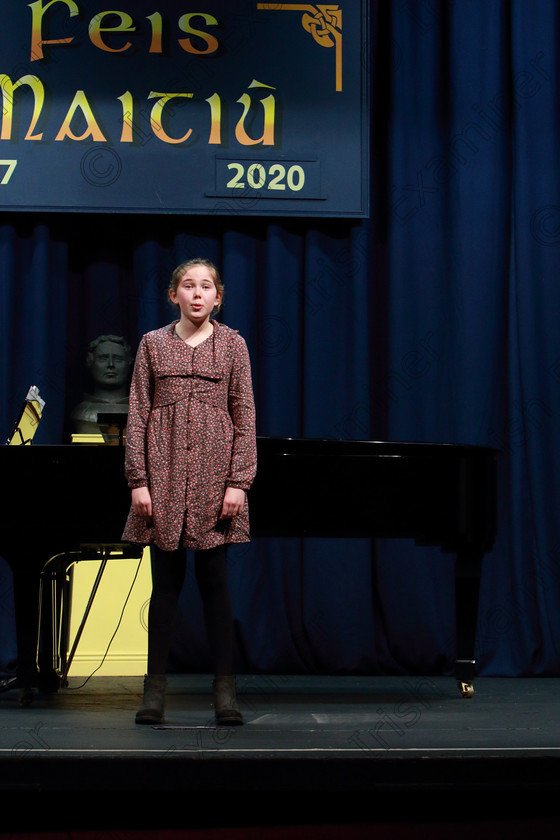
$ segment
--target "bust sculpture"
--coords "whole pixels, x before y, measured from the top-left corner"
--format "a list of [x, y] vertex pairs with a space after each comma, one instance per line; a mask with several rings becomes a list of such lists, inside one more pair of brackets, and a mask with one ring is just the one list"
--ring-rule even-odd
[[82, 400], [73, 411], [71, 417], [74, 431], [78, 433], [94, 433], [99, 434], [102, 430], [98, 421], [98, 414], [114, 414], [127, 415], [130, 377], [133, 361], [133, 356], [130, 347], [123, 337], [112, 335], [101, 335], [89, 344], [86, 359], [86, 365], [92, 380], [92, 390], [83, 394]]

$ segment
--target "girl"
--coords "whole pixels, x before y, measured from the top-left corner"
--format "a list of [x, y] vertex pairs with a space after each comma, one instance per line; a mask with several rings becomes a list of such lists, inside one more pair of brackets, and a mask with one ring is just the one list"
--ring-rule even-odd
[[138, 724], [160, 723], [164, 718], [165, 672], [180, 592], [184, 581], [187, 548], [194, 549], [196, 579], [203, 602], [204, 617], [214, 668], [213, 691], [216, 723], [229, 725], [242, 724], [232, 673], [232, 614], [227, 581], [227, 544], [250, 541], [248, 508], [246, 494], [256, 474], [255, 413], [249, 357], [245, 341], [237, 332], [211, 319], [223, 302], [224, 289], [216, 267], [206, 259], [193, 259], [176, 267], [168, 290], [170, 301], [178, 307], [180, 319], [143, 336], [138, 349], [131, 386], [126, 441], [125, 473], [133, 500], [122, 539], [151, 546], [152, 570], [152, 592], [149, 609], [148, 662], [142, 706], [135, 717]]

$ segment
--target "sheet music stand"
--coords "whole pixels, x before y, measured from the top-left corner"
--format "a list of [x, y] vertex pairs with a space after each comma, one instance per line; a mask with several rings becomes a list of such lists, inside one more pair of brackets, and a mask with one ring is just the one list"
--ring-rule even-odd
[[40, 397], [38, 388], [35, 386], [30, 386], [28, 392], [13, 430], [7, 441], [7, 445], [30, 445], [35, 434], [42, 416], [43, 409], [45, 405], [45, 401]]

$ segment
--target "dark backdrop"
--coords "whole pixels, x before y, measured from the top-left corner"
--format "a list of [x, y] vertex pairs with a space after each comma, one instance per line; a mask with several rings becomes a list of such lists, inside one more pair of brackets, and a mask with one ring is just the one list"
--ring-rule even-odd
[[[479, 669], [485, 675], [557, 675], [560, 671], [560, 530], [559, 526], [560, 304], [560, 193], [558, 55], [558, 4], [552, 0], [422, 0], [372, 3], [371, 218], [366, 221], [255, 219], [236, 212], [223, 216], [3, 214], [0, 218], [1, 331], [1, 427], [8, 436], [28, 385], [37, 384], [48, 405], [36, 441], [40, 443], [69, 442], [68, 414], [84, 390], [84, 356], [87, 343], [102, 332], [124, 335], [135, 349], [142, 333], [173, 319], [164, 293], [172, 267], [192, 255], [204, 255], [219, 262], [227, 286], [223, 319], [246, 337], [252, 358], [260, 435], [449, 442], [499, 447], [499, 529], [495, 549], [484, 562], [478, 638]], [[450, 667], [454, 657], [453, 567], [450, 557], [405, 541], [256, 540], [231, 552], [231, 581], [235, 612], [237, 671], [279, 673], [430, 673]], [[170, 667], [177, 670], [208, 670], [198, 593], [190, 574]], [[2, 565], [0, 597], [0, 658], [5, 668], [14, 657], [13, 610], [9, 570]]]

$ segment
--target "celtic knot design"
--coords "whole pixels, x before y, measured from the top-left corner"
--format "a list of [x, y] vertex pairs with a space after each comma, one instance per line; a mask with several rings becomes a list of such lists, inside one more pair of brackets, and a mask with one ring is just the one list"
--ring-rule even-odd
[[333, 5], [329, 6], [322, 5], [317, 7], [317, 12], [313, 15], [305, 12], [302, 19], [302, 24], [305, 30], [309, 32], [317, 43], [321, 45], [330, 47], [334, 46], [336, 42], [335, 38], [342, 25], [342, 13], [338, 6]]

